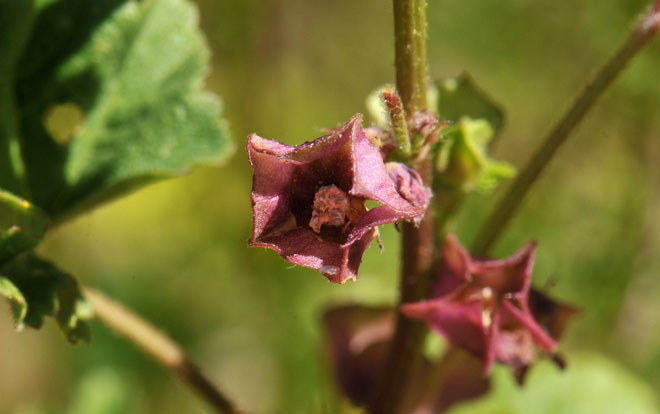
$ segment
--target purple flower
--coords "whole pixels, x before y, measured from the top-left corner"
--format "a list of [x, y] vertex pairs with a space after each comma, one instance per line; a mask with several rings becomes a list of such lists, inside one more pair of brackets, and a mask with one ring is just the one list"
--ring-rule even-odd
[[[356, 406], [366, 406], [372, 398], [377, 384], [383, 373], [395, 328], [396, 316], [393, 308], [356, 305], [340, 305], [327, 310], [323, 315], [323, 323], [327, 338], [325, 342], [330, 364], [334, 371], [340, 390]], [[401, 412], [416, 414], [445, 412], [449, 407], [459, 402], [478, 397], [486, 393], [490, 385], [489, 379], [483, 377], [480, 361], [461, 349], [450, 346], [443, 357], [436, 361], [423, 357], [421, 364], [414, 365], [411, 379], [412, 383]]]
[[[362, 116], [358, 114], [343, 126], [322, 137], [298, 146], [289, 146], [251, 134], [248, 138], [247, 147], [250, 163], [254, 170], [253, 188], [251, 197], [253, 210], [253, 233], [249, 244], [273, 249], [291, 263], [319, 270], [332, 282], [342, 283], [350, 279], [355, 280], [362, 255], [377, 233], [376, 226], [403, 220], [414, 220], [423, 217], [430, 197], [430, 191], [423, 186], [415, 172], [399, 164], [385, 164], [379, 151], [367, 138], [361, 126]], [[378, 206], [368, 210], [365, 205], [366, 200], [376, 201]]]
[[423, 320], [453, 344], [466, 350], [481, 359], [484, 373], [489, 372], [495, 360], [511, 366], [520, 381], [527, 368], [536, 359], [536, 348], [553, 355], [557, 345], [555, 340], [540, 326], [530, 308], [529, 301], [531, 274], [534, 260], [535, 244], [529, 243], [509, 258], [498, 260], [477, 260], [472, 258], [453, 236], [448, 236], [443, 248], [442, 262], [430, 300], [402, 305], [402, 312], [409, 317]]

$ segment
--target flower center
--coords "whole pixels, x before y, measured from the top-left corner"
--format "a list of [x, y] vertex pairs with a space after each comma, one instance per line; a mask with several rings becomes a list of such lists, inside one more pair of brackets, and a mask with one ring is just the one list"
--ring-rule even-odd
[[343, 230], [350, 224], [350, 219], [347, 224], [346, 221], [351, 209], [349, 195], [334, 185], [321, 186], [316, 193], [314, 199], [312, 215], [309, 223], [310, 229], [319, 234], [323, 225], [338, 226], [345, 226]]

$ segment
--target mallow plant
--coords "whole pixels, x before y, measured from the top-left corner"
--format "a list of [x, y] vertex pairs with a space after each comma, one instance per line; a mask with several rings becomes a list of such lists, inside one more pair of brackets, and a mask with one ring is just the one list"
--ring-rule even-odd
[[[560, 369], [570, 370], [570, 356], [561, 352], [560, 337], [571, 318], [590, 310], [566, 303], [533, 287], [535, 252], [544, 248], [543, 240], [531, 241], [506, 257], [492, 257], [490, 251], [542, 172], [606, 89], [660, 30], [660, 0], [641, 13], [628, 38], [588, 83], [521, 169], [490, 157], [491, 143], [502, 127], [503, 110], [467, 75], [435, 81], [429, 78], [426, 55], [426, 0], [395, 0], [382, 6], [393, 8], [395, 63], [392, 85], [378, 86], [368, 98], [365, 115], [358, 114], [306, 142], [291, 146], [251, 133], [239, 149], [253, 170], [251, 200], [253, 223], [248, 245], [271, 249], [285, 261], [308, 268], [335, 284], [360, 283], [359, 269], [365, 249], [381, 244], [379, 227], [394, 224], [401, 235], [399, 302], [379, 307], [348, 303], [326, 310], [323, 320], [328, 352], [337, 386], [351, 404], [373, 414], [442, 413], [457, 404], [488, 394], [493, 366], [506, 365], [519, 386], [524, 387], [527, 374], [539, 359], [549, 359]], [[183, 173], [195, 165], [222, 163], [234, 152], [217, 99], [201, 86], [209, 54], [198, 28], [195, 10], [186, 0], [0, 1], [0, 294], [8, 300], [17, 330], [41, 327], [46, 317], [53, 317], [69, 343], [90, 342], [89, 320], [96, 317], [180, 377], [219, 413], [238, 413], [242, 404], [216, 386], [171, 338], [105, 294], [85, 286], [34, 251], [51, 228], [154, 181]], [[470, 247], [448, 229], [470, 193], [489, 195], [500, 185], [508, 185]], [[430, 358], [425, 344], [436, 335], [447, 343], [438, 357]]]

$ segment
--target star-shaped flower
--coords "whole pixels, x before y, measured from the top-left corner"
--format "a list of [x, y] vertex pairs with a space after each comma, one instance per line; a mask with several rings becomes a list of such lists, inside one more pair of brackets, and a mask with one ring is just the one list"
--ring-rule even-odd
[[[248, 138], [247, 147], [250, 163], [254, 170], [253, 187], [251, 196], [253, 212], [253, 233], [249, 244], [273, 249], [291, 263], [319, 270], [332, 282], [343, 283], [351, 278], [355, 281], [363, 253], [376, 235], [376, 226], [397, 221], [418, 219], [424, 215], [430, 196], [430, 190], [423, 186], [417, 173], [400, 164], [385, 164], [379, 151], [367, 138], [362, 128], [362, 116], [358, 114], [343, 126], [322, 137], [298, 146], [289, 146], [251, 134]], [[368, 210], [364, 204], [369, 199], [380, 205]]]
[[535, 244], [529, 243], [509, 258], [498, 260], [477, 260], [472, 258], [453, 236], [448, 236], [443, 248], [442, 262], [430, 300], [402, 305], [402, 312], [409, 317], [423, 320], [452, 343], [467, 350], [482, 360], [484, 373], [489, 372], [495, 359], [512, 367], [520, 381], [527, 367], [536, 359], [536, 348], [553, 355], [557, 345], [555, 340], [537, 323], [529, 305], [531, 274], [534, 260]]

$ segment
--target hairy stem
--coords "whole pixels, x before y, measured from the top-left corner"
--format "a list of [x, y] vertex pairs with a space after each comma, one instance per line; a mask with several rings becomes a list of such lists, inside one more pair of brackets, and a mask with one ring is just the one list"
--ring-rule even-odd
[[[427, 73], [426, 52], [426, 0], [394, 0], [395, 43], [397, 88], [408, 116], [426, 108]], [[402, 411], [412, 373], [421, 361], [422, 346], [427, 330], [423, 323], [409, 319], [398, 313], [395, 333], [389, 351], [388, 357], [368, 411], [372, 414], [396, 414]], [[433, 234], [434, 230], [432, 212], [429, 210], [418, 228], [411, 223], [403, 223], [402, 228], [402, 261], [399, 304], [417, 301], [425, 297], [430, 287], [433, 255]], [[428, 157], [418, 161], [415, 166], [425, 184], [430, 186], [432, 181], [432, 167]]]
[[395, 52], [396, 78], [396, 86], [406, 111], [409, 116], [415, 112], [426, 108], [427, 86], [426, 37], [426, 0], [394, 0]]
[[542, 172], [559, 149], [597, 101], [627, 65], [654, 36], [660, 29], [660, 0], [658, 0], [652, 10], [644, 15], [634, 27], [628, 38], [610, 60], [598, 71], [596, 75], [586, 86], [561, 119], [545, 138], [542, 144], [500, 200], [479, 232], [472, 249], [472, 253], [478, 255], [486, 255], [513, 217], [527, 194]]
[[109, 298], [99, 291], [86, 287], [83, 292], [85, 297], [93, 307], [96, 318], [139, 348], [162, 365], [176, 374], [210, 404], [218, 413], [227, 414], [237, 414], [238, 412], [233, 405], [222, 393], [200, 370], [186, 355], [181, 346], [148, 322], [132, 312], [121, 304]]

